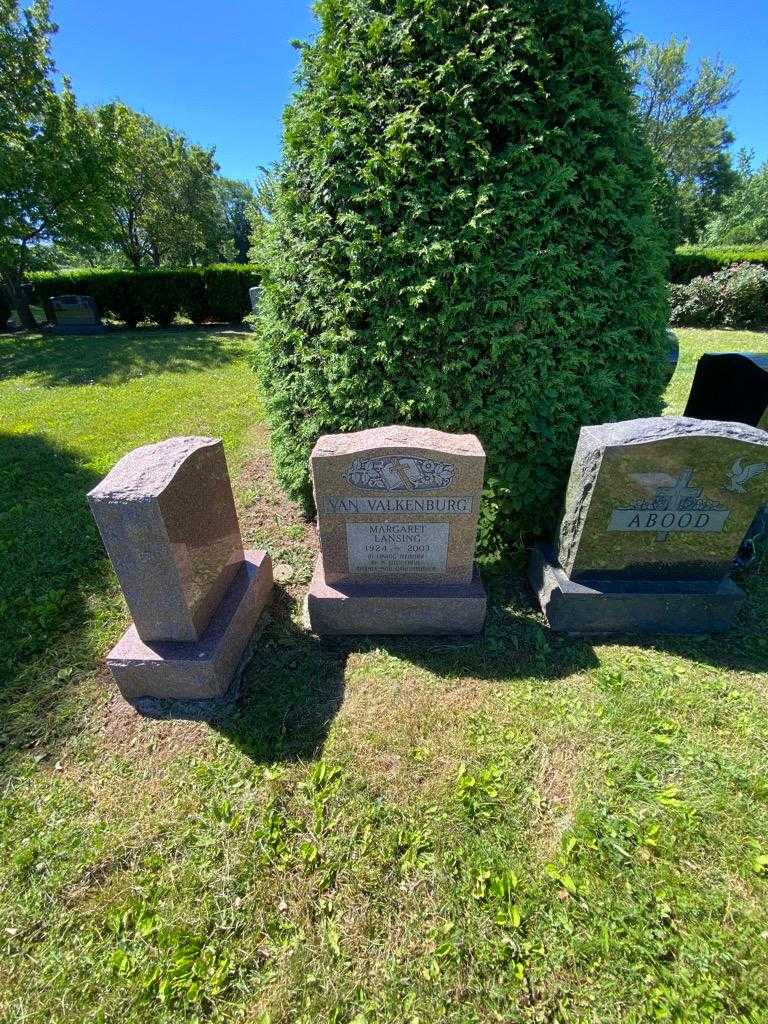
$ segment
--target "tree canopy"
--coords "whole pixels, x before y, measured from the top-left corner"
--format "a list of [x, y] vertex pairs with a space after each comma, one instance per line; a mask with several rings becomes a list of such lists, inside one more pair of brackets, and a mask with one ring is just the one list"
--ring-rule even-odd
[[35, 326], [21, 283], [28, 269], [81, 258], [107, 267], [123, 263], [135, 268], [196, 265], [224, 260], [245, 260], [248, 247], [246, 209], [254, 194], [247, 184], [221, 178], [213, 151], [188, 142], [183, 136], [118, 102], [91, 109], [79, 105], [67, 78], [57, 90], [49, 41], [56, 28], [50, 17], [49, 0], [35, 0], [24, 9], [18, 0], [0, 0], [0, 285], [26, 327]]
[[234, 257], [233, 184], [218, 177], [219, 168], [212, 151], [190, 143], [178, 132], [165, 128], [146, 115], [138, 113], [122, 103], [114, 106], [119, 145], [110, 204], [111, 227], [104, 241], [117, 247], [134, 269], [148, 267], [198, 265]]
[[721, 58], [703, 59], [694, 71], [687, 61], [689, 42], [672, 37], [667, 43], [658, 45], [638, 36], [628, 47], [628, 63], [634, 82], [638, 117], [645, 137], [666, 180], [657, 186], [657, 208], [676, 241], [697, 238], [706, 223], [719, 209], [724, 197], [737, 182], [728, 149], [734, 140], [722, 113], [736, 94], [735, 69], [725, 64]]
[[707, 226], [704, 241], [713, 244], [733, 244], [766, 242], [768, 238], [768, 161], [755, 170], [749, 157], [743, 154], [736, 186], [724, 200], [720, 211]]
[[48, 0], [36, 0], [23, 12], [17, 0], [0, 0], [0, 229], [0, 283], [26, 327], [35, 326], [21, 286], [28, 265], [30, 248], [41, 242], [55, 243], [64, 240], [85, 245], [103, 239], [108, 217], [108, 198], [116, 152], [114, 109], [110, 105], [97, 112], [79, 107], [67, 80], [59, 93], [53, 84], [49, 40], [56, 28], [50, 20]]

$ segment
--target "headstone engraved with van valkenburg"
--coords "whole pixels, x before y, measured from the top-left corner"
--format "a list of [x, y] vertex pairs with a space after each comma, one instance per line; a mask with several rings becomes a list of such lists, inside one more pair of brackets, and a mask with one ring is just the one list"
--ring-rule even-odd
[[583, 427], [572, 466], [556, 548], [538, 544], [531, 558], [530, 579], [551, 627], [568, 632], [604, 634], [633, 632], [690, 634], [722, 632], [730, 627], [745, 595], [727, 576], [745, 531], [768, 492], [768, 433], [740, 423], [705, 421], [683, 417], [660, 417]]
[[102, 322], [94, 299], [90, 296], [72, 295], [50, 296], [49, 305], [55, 321], [51, 326], [54, 333], [67, 334], [86, 334], [105, 333], [107, 329]]
[[318, 634], [476, 634], [482, 629], [487, 600], [474, 560], [485, 460], [484, 450], [475, 435], [457, 435], [424, 428], [390, 426], [346, 434], [322, 435], [310, 457], [321, 550], [308, 596], [310, 626]]
[[143, 698], [186, 700], [217, 698], [225, 694], [272, 589], [272, 566], [267, 551], [244, 551], [221, 440], [204, 437], [178, 437], [138, 448], [126, 455], [88, 496], [90, 506], [134, 621], [106, 659], [123, 697], [135, 704]]

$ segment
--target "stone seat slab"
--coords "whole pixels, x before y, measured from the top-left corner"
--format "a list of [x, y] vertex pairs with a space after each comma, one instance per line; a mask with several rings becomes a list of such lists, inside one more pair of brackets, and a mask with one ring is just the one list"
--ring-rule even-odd
[[556, 562], [551, 545], [539, 544], [534, 546], [529, 564], [529, 581], [550, 627], [555, 631], [583, 635], [609, 636], [630, 634], [661, 635], [707, 635], [723, 633], [730, 629], [745, 598], [744, 592], [729, 578], [718, 580], [571, 580]]
[[159, 641], [143, 642], [133, 623], [107, 656], [107, 663], [124, 698], [133, 705], [142, 698], [152, 697], [161, 699], [196, 700], [222, 696], [227, 690], [260, 616], [272, 593], [273, 580], [271, 558], [265, 550], [246, 550], [244, 560], [200, 639], [193, 642]]

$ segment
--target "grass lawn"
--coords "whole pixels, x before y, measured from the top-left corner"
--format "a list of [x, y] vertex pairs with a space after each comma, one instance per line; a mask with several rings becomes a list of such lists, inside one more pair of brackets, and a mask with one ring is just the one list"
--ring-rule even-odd
[[[87, 338], [0, 340], [0, 1022], [249, 1022], [263, 1024], [410, 1022], [766, 1022], [768, 1018], [768, 583], [760, 572], [745, 578], [750, 600], [736, 631], [725, 638], [594, 644], [551, 635], [534, 609], [519, 572], [486, 572], [492, 603], [484, 639], [458, 644], [435, 640], [316, 641], [299, 623], [313, 556], [313, 534], [273, 485], [252, 366], [252, 336], [191, 330], [141, 331]], [[129, 448], [178, 432], [224, 437], [247, 542], [270, 546], [283, 582], [246, 678], [239, 710], [212, 724], [141, 719], [122, 702], [100, 662], [127, 623], [125, 607], [87, 510], [83, 495]], [[680, 411], [701, 351], [768, 348], [768, 334], [681, 330], [682, 361], [669, 390], [670, 411]]]

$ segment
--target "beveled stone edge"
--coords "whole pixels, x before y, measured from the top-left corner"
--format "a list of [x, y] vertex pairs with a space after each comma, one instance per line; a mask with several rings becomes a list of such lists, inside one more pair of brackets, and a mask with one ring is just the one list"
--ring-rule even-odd
[[[218, 713], [222, 701], [227, 702], [233, 685], [238, 683], [244, 664], [253, 655], [253, 647], [264, 623], [264, 616], [273, 594], [272, 558], [265, 549], [248, 549], [244, 560], [253, 576], [237, 601], [228, 608], [224, 607], [216, 626], [221, 628], [218, 644], [233, 630], [239, 649], [233, 653], [222, 646], [211, 648], [210, 637], [207, 643], [163, 644], [168, 656], [149, 660], [140, 653], [139, 646], [146, 650], [148, 646], [139, 640], [136, 657], [128, 658], [114, 653], [138, 636], [132, 623], [105, 658], [118, 691], [127, 702], [142, 713], [153, 714], [151, 707], [171, 709], [162, 717], [207, 717], [189, 713], [190, 708], [208, 709], [212, 715]], [[137, 672], [145, 666], [151, 675], [155, 675], [165, 662], [170, 666], [172, 672], [199, 665], [204, 678], [198, 688], [203, 693], [190, 692], [170, 696], [149, 692], [139, 692], [120, 678], [120, 671]], [[243, 602], [251, 593], [259, 598], [254, 609], [244, 607]], [[241, 641], [241, 624], [249, 622], [250, 628]]]
[[[544, 543], [536, 543], [530, 551], [527, 569], [528, 582], [547, 624], [552, 631], [578, 636], [608, 637], [613, 636], [683, 636], [720, 635], [729, 630], [746, 599], [746, 593], [729, 577], [716, 581], [670, 581], [666, 588], [663, 581], [634, 590], [629, 589], [633, 581], [626, 581], [626, 589], [599, 589], [599, 580], [591, 581], [595, 587], [571, 580], [556, 561], [552, 548]], [[683, 606], [687, 600], [697, 612], [703, 625], [692, 629], [638, 628], [637, 605], [652, 607], [654, 603], [665, 602]], [[623, 605], [627, 606], [627, 622], [605, 628], [565, 623], [570, 609], [575, 618], [593, 608], [603, 607], [612, 614], [623, 613]], [[704, 628], [711, 623], [711, 607], [705, 617], [697, 606], [704, 600], [711, 601], [720, 606], [722, 616], [727, 620], [723, 626], [713, 629]]]
[[358, 453], [401, 448], [427, 452], [437, 451], [442, 454], [474, 458], [485, 458], [486, 453], [478, 437], [473, 434], [457, 434], [421, 427], [390, 425], [353, 432], [321, 435], [315, 443], [310, 458], [312, 462], [320, 458], [358, 454]]
[[[139, 446], [122, 456], [109, 472], [87, 495], [89, 502], [100, 501], [121, 502], [155, 500], [165, 492], [184, 462], [197, 452], [221, 446], [224, 459], [222, 438], [187, 435], [171, 437], [151, 444]], [[164, 454], [163, 449], [170, 448], [173, 443], [178, 443], [178, 450]], [[180, 442], [188, 442], [186, 449]], [[151, 479], [156, 472], [157, 480]]]
[[741, 422], [709, 420], [683, 416], [657, 416], [583, 426], [580, 431], [579, 440], [582, 435], [589, 436], [593, 445], [602, 448], [625, 447], [668, 440], [684, 439], [696, 437], [714, 438], [754, 444], [763, 447], [768, 446], [768, 432]]

